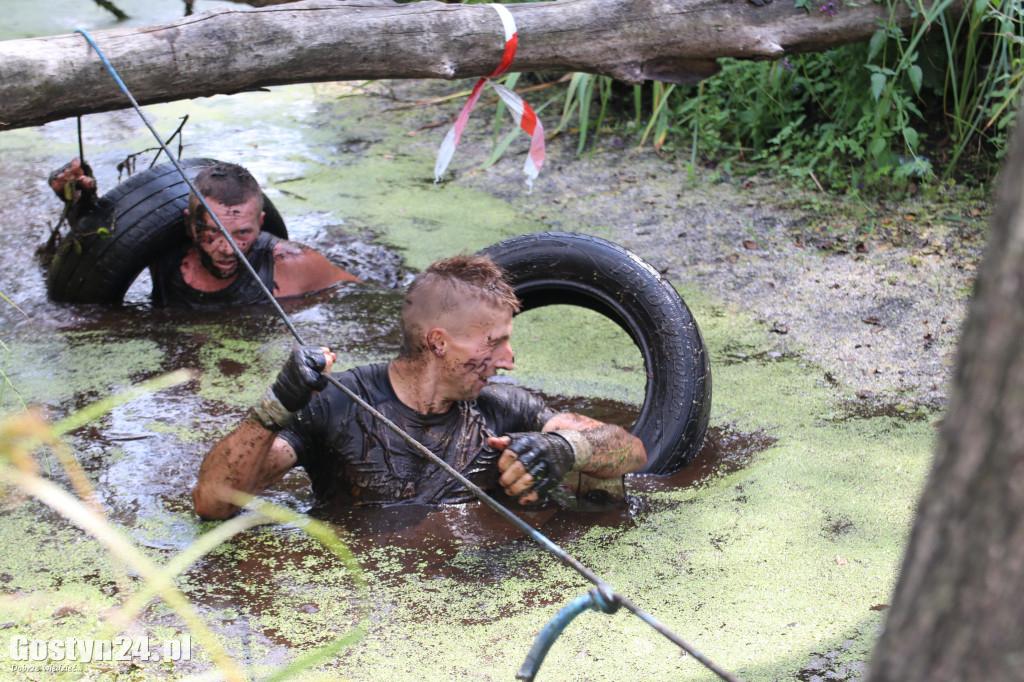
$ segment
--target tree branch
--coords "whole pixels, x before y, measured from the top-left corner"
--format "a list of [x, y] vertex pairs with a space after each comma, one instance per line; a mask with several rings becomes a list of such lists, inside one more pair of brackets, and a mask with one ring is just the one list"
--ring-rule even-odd
[[[308, 0], [265, 8], [222, 8], [161, 25], [96, 32], [94, 38], [142, 105], [291, 83], [389, 78], [466, 78], [487, 75], [500, 61], [504, 43], [499, 15], [486, 5], [452, 5], [436, 2], [400, 4], [386, 0]], [[717, 71], [716, 58], [775, 59], [789, 53], [820, 50], [869, 38], [891, 14], [886, 6], [870, 2], [857, 7], [840, 5], [837, 17], [809, 14], [783, 0], [760, 6], [738, 0], [562, 0], [558, 1], [507, 5], [519, 28], [519, 49], [511, 71], [580, 71], [608, 75], [632, 84], [649, 79], [696, 83]], [[0, 129], [35, 125], [69, 116], [126, 108], [125, 98], [82, 35], [69, 35], [0, 42]], [[895, 18], [904, 27], [912, 22], [907, 5], [898, 3]]]

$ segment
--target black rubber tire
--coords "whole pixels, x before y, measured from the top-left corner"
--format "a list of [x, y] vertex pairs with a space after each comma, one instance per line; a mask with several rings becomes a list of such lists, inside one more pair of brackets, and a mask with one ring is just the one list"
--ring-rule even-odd
[[627, 332], [643, 355], [647, 376], [644, 401], [631, 432], [644, 442], [648, 457], [646, 465], [636, 473], [664, 475], [676, 471], [690, 461], [700, 449], [709, 421], [712, 387], [709, 357], [700, 331], [690, 311], [674, 288], [650, 265], [625, 248], [596, 237], [572, 233], [552, 232], [523, 235], [502, 241], [482, 250], [507, 271], [525, 310], [556, 304], [583, 306], [609, 317]]
[[[183, 244], [187, 238], [182, 214], [188, 203], [189, 188], [172, 163], [168, 162], [135, 174], [99, 199], [97, 211], [83, 219], [63, 243], [52, 261], [47, 281], [48, 292], [51, 300], [74, 303], [121, 304], [127, 290], [138, 276], [159, 254]], [[287, 238], [287, 230], [279, 212], [265, 196], [265, 217], [262, 229], [282, 238]], [[195, 158], [180, 161], [191, 181], [202, 168], [217, 162], [213, 159]], [[109, 230], [107, 235], [96, 234], [101, 227]]]

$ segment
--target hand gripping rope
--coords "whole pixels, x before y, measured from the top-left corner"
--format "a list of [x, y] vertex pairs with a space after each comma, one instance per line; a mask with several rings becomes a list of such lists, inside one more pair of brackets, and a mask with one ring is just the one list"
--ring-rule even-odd
[[452, 128], [448, 132], [440, 147], [434, 171], [435, 183], [439, 182], [450, 162], [472, 111], [480, 95], [485, 84], [489, 83], [508, 108], [516, 124], [531, 137], [530, 148], [524, 163], [523, 171], [527, 177], [526, 183], [532, 190], [532, 182], [538, 175], [545, 158], [545, 145], [544, 130], [541, 122], [531, 107], [519, 95], [502, 85], [492, 80], [506, 71], [513, 62], [518, 47], [518, 35], [514, 19], [507, 8], [499, 4], [489, 4], [500, 16], [504, 32], [505, 48], [501, 61], [496, 69], [487, 76], [478, 80]]
[[[690, 645], [625, 597], [614, 592], [610, 586], [573, 557], [500, 504], [434, 453], [416, 440], [328, 373], [326, 380], [383, 423], [417, 452], [442, 468], [482, 501], [560, 560], [596, 586], [591, 592], [578, 598], [562, 609], [539, 634], [517, 677], [523, 680], [533, 680], [548, 650], [564, 628], [574, 617], [589, 608], [612, 614], [620, 606], [625, 608], [676, 644], [710, 670], [728, 682], [739, 682], [738, 678], [723, 670]], [[118, 74], [88, 32], [83, 29], [75, 29], [86, 39], [164, 151], [172, 161], [193, 194], [197, 196], [245, 268], [256, 281], [265, 295], [298, 343], [303, 346], [307, 345], [273, 295], [260, 279], [251, 265], [213, 211], [188, 177], [179, 163], [150, 123]]]

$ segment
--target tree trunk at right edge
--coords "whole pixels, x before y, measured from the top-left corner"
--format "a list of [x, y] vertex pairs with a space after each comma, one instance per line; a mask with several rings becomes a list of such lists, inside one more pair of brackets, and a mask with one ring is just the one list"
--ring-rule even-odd
[[961, 341], [950, 403], [930, 478], [922, 497], [884, 633], [876, 647], [868, 678], [871, 682], [1003, 682], [1024, 680], [1024, 205], [1024, 137], [1018, 129], [1002, 178], [999, 204], [993, 220], [987, 253], [981, 268]]

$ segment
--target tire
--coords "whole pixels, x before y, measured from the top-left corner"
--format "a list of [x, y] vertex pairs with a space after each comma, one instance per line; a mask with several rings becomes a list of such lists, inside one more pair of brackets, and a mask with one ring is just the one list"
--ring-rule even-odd
[[[51, 264], [47, 285], [50, 299], [61, 302], [78, 303], [121, 304], [126, 292], [142, 270], [163, 252], [178, 247], [187, 240], [183, 212], [188, 203], [189, 188], [172, 163], [168, 162], [136, 174], [110, 191], [99, 200], [96, 211], [83, 218], [61, 245]], [[287, 238], [287, 230], [279, 212], [265, 196], [265, 217], [262, 229], [282, 238]], [[212, 159], [182, 159], [182, 165], [191, 181], [202, 168], [217, 163]], [[102, 228], [109, 230], [107, 235], [96, 234]]]
[[507, 271], [525, 311], [555, 303], [587, 307], [615, 321], [630, 336], [643, 355], [647, 376], [644, 401], [631, 432], [642, 440], [647, 452], [647, 464], [636, 473], [667, 475], [687, 464], [699, 452], [709, 421], [712, 387], [709, 357], [700, 331], [689, 309], [675, 290], [656, 270], [632, 252], [600, 238], [580, 234], [551, 232], [522, 235], [495, 244], [482, 250]]

